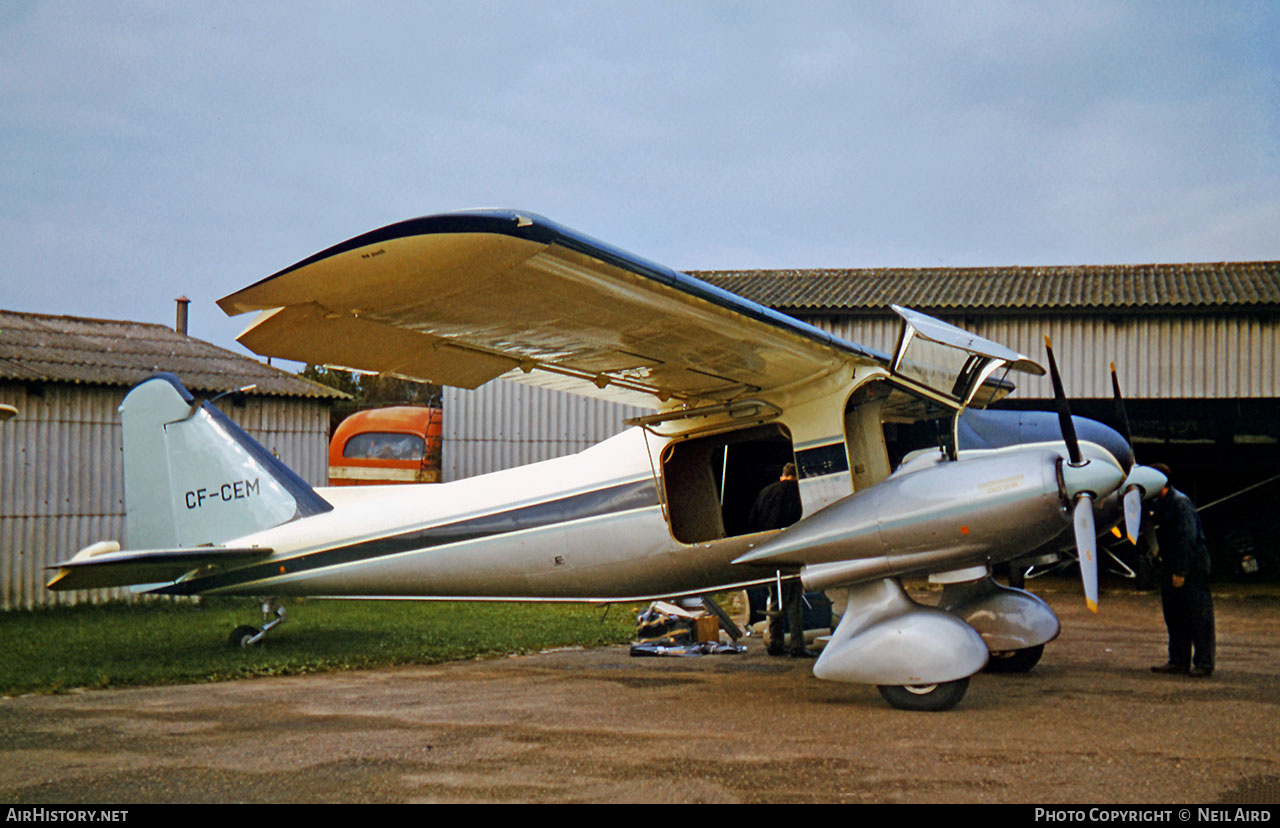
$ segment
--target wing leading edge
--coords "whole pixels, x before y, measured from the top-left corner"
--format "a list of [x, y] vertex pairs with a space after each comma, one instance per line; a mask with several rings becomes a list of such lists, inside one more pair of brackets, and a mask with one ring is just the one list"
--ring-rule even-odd
[[656, 401], [723, 401], [821, 376], [854, 362], [888, 365], [889, 355], [842, 340], [822, 330], [694, 278], [633, 255], [532, 214], [513, 211], [477, 211], [430, 216], [390, 225], [340, 243], [218, 301], [226, 313], [261, 312], [238, 339], [256, 353], [301, 361], [394, 373], [472, 389], [501, 375], [599, 398], [654, 406]]

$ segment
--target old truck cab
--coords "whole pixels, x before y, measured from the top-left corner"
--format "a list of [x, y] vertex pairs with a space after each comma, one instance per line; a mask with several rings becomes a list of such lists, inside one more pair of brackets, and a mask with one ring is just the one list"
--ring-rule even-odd
[[329, 484], [334, 486], [440, 482], [442, 414], [441, 408], [419, 406], [394, 406], [357, 412], [344, 420], [335, 431], [329, 449]]

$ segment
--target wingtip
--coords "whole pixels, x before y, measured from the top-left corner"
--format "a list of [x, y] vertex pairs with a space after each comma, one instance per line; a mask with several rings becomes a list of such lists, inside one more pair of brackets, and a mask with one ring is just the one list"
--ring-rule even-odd
[[1088, 608], [1095, 616], [1098, 612], [1098, 606], [1096, 602], [1092, 600], [1086, 599], [1086, 604]]

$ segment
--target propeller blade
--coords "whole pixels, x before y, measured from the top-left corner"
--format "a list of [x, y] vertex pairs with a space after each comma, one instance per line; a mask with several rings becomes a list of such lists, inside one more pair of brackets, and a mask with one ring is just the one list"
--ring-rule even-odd
[[1086, 604], [1093, 613], [1097, 614], [1098, 588], [1097, 561], [1097, 545], [1096, 530], [1093, 513], [1093, 498], [1086, 493], [1077, 497], [1073, 511], [1073, 522], [1079, 565], [1085, 596]]
[[1133, 546], [1137, 546], [1141, 525], [1143, 490], [1138, 486], [1131, 486], [1124, 492], [1123, 503], [1126, 537]]
[[1121, 430], [1122, 435], [1127, 443], [1132, 447], [1132, 437], [1124, 400], [1120, 388], [1115, 363], [1111, 362], [1110, 367], [1116, 418]]
[[1045, 335], [1045, 345], [1048, 358], [1052, 385], [1057, 405], [1061, 432], [1067, 446], [1070, 464], [1077, 467], [1083, 463], [1083, 459], [1071, 414], [1070, 407], [1065, 394], [1049, 336]]

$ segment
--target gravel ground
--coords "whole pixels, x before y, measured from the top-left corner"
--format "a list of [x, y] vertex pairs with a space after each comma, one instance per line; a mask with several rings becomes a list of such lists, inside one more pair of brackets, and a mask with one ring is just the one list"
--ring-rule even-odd
[[1231, 803], [1280, 801], [1280, 599], [1276, 592], [1223, 587], [1216, 596], [1219, 667], [1210, 680], [1151, 675], [1147, 667], [1165, 659], [1158, 594], [1104, 593], [1100, 616], [1090, 616], [1076, 590], [1041, 592], [1060, 615], [1064, 631], [1031, 674], [975, 676], [958, 708], [944, 713], [911, 713], [888, 708], [874, 688], [823, 682], [812, 677], [809, 662], [767, 657], [755, 641], [744, 655], [691, 658], [629, 658], [626, 647], [570, 651], [443, 665], [171, 687], [97, 691], [0, 699], [0, 799], [7, 803], [394, 802], [718, 802]]

